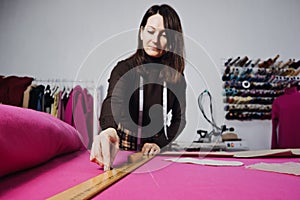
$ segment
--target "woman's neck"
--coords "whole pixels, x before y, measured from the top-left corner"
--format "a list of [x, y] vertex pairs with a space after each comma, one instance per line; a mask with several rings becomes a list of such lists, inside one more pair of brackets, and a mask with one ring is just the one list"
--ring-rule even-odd
[[148, 55], [143, 49], [144, 53], [144, 62], [147, 63], [162, 63], [162, 60], [163, 56], [159, 57], [155, 57]]

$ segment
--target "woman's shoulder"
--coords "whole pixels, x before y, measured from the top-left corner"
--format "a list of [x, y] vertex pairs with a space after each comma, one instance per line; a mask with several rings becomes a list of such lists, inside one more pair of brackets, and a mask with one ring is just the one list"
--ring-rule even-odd
[[178, 72], [177, 77], [178, 75], [177, 80], [174, 84], [177, 85], [181, 85], [186, 86], [186, 82], [185, 75], [183, 73], [179, 73]]
[[128, 73], [132, 74], [135, 70], [133, 70], [135, 67], [134, 60], [130, 57], [122, 60], [119, 60], [115, 66], [112, 70], [111, 75], [115, 77], [121, 77], [125, 75], [126, 74], [130, 74]]
[[132, 83], [136, 83], [136, 82], [138, 75], [134, 62], [132, 58], [126, 58], [128, 59], [120, 60], [119, 60], [113, 69], [112, 69], [110, 77], [110, 81], [122, 79], [123, 80], [129, 84]]
[[135, 67], [133, 58], [130, 57], [122, 60], [120, 60], [118, 61], [115, 67], [114, 67], [112, 72], [114, 73], [118, 73], [118, 74], [122, 75], [126, 73]]
[[184, 74], [179, 74], [177, 75], [181, 77], [178, 77], [178, 78], [176, 82], [171, 82], [167, 83], [169, 89], [176, 91], [182, 91], [186, 90], [187, 84]]

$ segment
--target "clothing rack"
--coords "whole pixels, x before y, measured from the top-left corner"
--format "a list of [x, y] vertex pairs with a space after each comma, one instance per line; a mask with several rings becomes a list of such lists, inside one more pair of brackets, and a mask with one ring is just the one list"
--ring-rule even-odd
[[62, 78], [62, 79], [53, 78], [51, 79], [42, 79], [34, 78], [32, 83], [35, 84], [45, 84], [52, 85], [56, 86], [63, 87], [71, 88], [77, 86], [75, 85], [80, 85], [85, 88], [89, 90], [92, 94], [94, 91], [92, 91], [96, 88], [94, 82], [95, 81], [87, 80], [75, 80]]
[[[89, 143], [85, 143], [88, 148], [92, 140], [92, 137], [98, 133], [100, 128], [98, 120], [102, 101], [102, 93], [103, 87], [99, 86], [92, 80], [78, 80], [62, 78], [45, 78], [47, 79], [32, 77], [11, 75], [13, 76], [1, 76], [0, 74], [1, 80], [0, 103], [8, 105], [16, 106], [48, 113], [64, 121], [69, 124], [78, 128], [79, 132], [89, 136]], [[85, 122], [87, 124], [80, 124]], [[76, 116], [74, 114], [76, 110]]]
[[39, 82], [64, 82], [79, 83], [94, 83], [94, 81], [86, 80], [79, 80], [63, 79], [54, 79], [56, 78], [50, 79], [41, 79], [35, 78], [32, 80]]
[[103, 88], [100, 84], [100, 86], [96, 86], [95, 81], [91, 80], [78, 80], [62, 78], [51, 78], [47, 79], [35, 78], [33, 80], [33, 84], [42, 84], [47, 85], [47, 84], [55, 86], [56, 84], [60, 87], [74, 88], [76, 85], [80, 85], [88, 90], [89, 92], [93, 97], [93, 101], [94, 101], [93, 105], [94, 109], [93, 118], [93, 135], [97, 135], [98, 134], [100, 130], [100, 126], [98, 122], [98, 118], [100, 117], [101, 107], [101, 106], [103, 99]]
[[[77, 100], [86, 99], [82, 102], [83, 110], [89, 113], [85, 114], [87, 118], [82, 118], [85, 119], [81, 122], [78, 121], [78, 119], [74, 121], [69, 118], [63, 120], [75, 127], [77, 127], [75, 121], [78, 123], [85, 123], [87, 129], [81, 130], [79, 129], [80, 134], [89, 135], [89, 139], [84, 140], [84, 145], [88, 148], [90, 147], [93, 135], [95, 135], [99, 128], [97, 124], [96, 109], [99, 105], [96, 104], [97, 98], [95, 98], [98, 92], [93, 80], [77, 80], [62, 78], [50, 78], [48, 79], [34, 78], [32, 84], [36, 86], [41, 86], [45, 87], [44, 94], [49, 93], [52, 98], [60, 91], [62, 97], [66, 95], [68, 100], [70, 93], [75, 90], [78, 95], [80, 92], [83, 97]], [[73, 112], [78, 108], [79, 104], [81, 105], [81, 103], [77, 104], [72, 108]], [[92, 97], [93, 101], [88, 103], [86, 100], [87, 97]], [[86, 110], [86, 109], [91, 110], [92, 108], [92, 112]], [[80, 128], [82, 125], [77, 124]], [[72, 102], [76, 102], [74, 99], [74, 97]], [[76, 117], [73, 113], [73, 118]], [[80, 115], [83, 116], [85, 115]]]

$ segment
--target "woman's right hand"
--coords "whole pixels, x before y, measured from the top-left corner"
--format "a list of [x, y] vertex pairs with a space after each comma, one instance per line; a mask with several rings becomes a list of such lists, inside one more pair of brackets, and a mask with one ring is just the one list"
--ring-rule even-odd
[[112, 166], [114, 160], [119, 150], [119, 138], [115, 129], [113, 128], [107, 128], [94, 138], [91, 150], [90, 159], [91, 161], [96, 163], [100, 165], [100, 166], [104, 168], [104, 171], [110, 170]]

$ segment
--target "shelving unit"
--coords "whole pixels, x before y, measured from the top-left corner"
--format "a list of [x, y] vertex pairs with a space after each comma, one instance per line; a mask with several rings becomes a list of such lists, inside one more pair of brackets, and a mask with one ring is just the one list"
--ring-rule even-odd
[[273, 58], [270, 58], [264, 61], [260, 59], [250, 60], [247, 56], [234, 58], [229, 58], [224, 64], [224, 69], [222, 78], [223, 82], [223, 93], [225, 106], [224, 109], [226, 112], [225, 118], [229, 120], [246, 120], [259, 119], [257, 120], [271, 119], [272, 104], [275, 98], [283, 94], [286, 87], [297, 86], [299, 91], [300, 79], [300, 60], [296, 62], [295, 60], [291, 59], [285, 62], [281, 61], [277, 61], [280, 55], [278, 55]]

